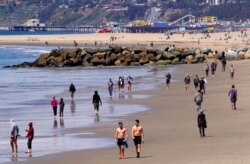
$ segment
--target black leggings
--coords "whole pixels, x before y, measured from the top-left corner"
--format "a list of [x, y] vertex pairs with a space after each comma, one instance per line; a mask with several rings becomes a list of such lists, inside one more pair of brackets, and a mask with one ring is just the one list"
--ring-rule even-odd
[[205, 127], [201, 125], [199, 127], [200, 136], [203, 137], [205, 136]]
[[32, 149], [32, 142], [33, 138], [29, 138], [27, 143], [28, 149]]
[[53, 111], [55, 117], [57, 114], [57, 106], [53, 106]]

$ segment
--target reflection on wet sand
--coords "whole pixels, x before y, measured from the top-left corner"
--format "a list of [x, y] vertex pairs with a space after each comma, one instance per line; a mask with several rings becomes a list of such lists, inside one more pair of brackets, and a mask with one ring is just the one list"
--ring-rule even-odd
[[125, 96], [124, 92], [119, 92], [119, 99], [124, 99], [125, 97]]
[[114, 114], [114, 106], [113, 105], [109, 105], [109, 108], [110, 114]]
[[131, 99], [132, 99], [132, 93], [130, 91], [128, 94], [128, 98]]
[[13, 162], [17, 162], [18, 160], [18, 155], [16, 154], [12, 154], [11, 161]]
[[72, 114], [75, 113], [76, 108], [75, 101], [73, 100], [71, 100], [70, 105], [70, 109]]
[[64, 128], [64, 120], [61, 116], [60, 121], [60, 127]]
[[98, 113], [96, 116], [95, 114], [95, 116], [94, 122], [97, 123], [95, 122], [100, 122], [100, 117]]
[[58, 123], [56, 117], [53, 122], [53, 127], [55, 130], [58, 126]]

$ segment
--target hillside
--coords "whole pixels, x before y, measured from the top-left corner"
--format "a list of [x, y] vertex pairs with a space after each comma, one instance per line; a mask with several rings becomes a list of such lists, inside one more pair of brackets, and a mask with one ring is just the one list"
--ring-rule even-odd
[[[226, 0], [224, 4], [216, 5], [205, 4], [206, 0], [132, 0], [13, 0], [9, 2], [5, 1], [0, 1], [0, 26], [7, 26], [15, 24], [22, 24], [28, 19], [38, 17], [43, 22], [49, 25], [101, 25], [111, 21], [118, 21], [126, 24], [127, 23], [135, 19], [150, 19], [156, 21], [173, 21], [189, 13], [199, 17], [208, 15], [217, 16], [221, 20], [232, 20], [236, 21], [250, 19], [250, 1], [244, 0], [232, 1]], [[153, 6], [157, 9], [152, 18], [152, 10]]]

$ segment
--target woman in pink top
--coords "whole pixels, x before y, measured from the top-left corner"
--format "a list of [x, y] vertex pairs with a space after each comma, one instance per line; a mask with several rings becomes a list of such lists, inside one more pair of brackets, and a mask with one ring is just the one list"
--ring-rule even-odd
[[53, 109], [54, 117], [56, 117], [57, 113], [57, 108], [58, 102], [54, 96], [51, 101], [51, 105]]

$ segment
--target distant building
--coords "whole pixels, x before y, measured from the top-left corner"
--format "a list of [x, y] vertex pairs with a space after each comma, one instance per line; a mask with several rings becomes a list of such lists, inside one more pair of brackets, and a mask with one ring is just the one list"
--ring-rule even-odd
[[137, 19], [139, 20], [134, 20], [132, 23], [133, 26], [149, 26], [150, 24], [151, 23], [147, 20]]
[[40, 23], [40, 20], [38, 19], [31, 19], [27, 20], [27, 22], [23, 25], [26, 26], [34, 26], [39, 27], [43, 27], [46, 25], [44, 23]]
[[206, 0], [206, 4], [207, 3], [210, 5], [218, 5], [227, 3], [231, 2], [231, 3], [235, 1], [220, 0]]
[[196, 22], [201, 23], [216, 23], [218, 19], [216, 18], [218, 17], [212, 16], [206, 16], [198, 18], [198, 21]]

